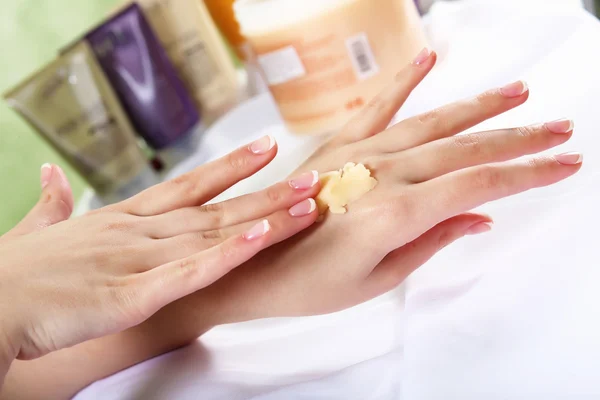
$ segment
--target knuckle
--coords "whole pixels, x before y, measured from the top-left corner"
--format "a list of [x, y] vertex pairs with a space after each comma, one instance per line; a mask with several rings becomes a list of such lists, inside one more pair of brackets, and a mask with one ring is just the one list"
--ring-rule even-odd
[[185, 259], [177, 261], [175, 267], [176, 281], [190, 281], [201, 282], [205, 278], [206, 272], [206, 265], [203, 263], [198, 261], [198, 259], [194, 257], [190, 257]]
[[283, 198], [283, 194], [280, 189], [276, 186], [266, 189], [266, 196], [268, 200], [271, 204], [279, 204]]
[[478, 134], [467, 134], [469, 135], [464, 135], [453, 138], [454, 144], [457, 147], [467, 153], [467, 156], [479, 156], [485, 153], [486, 149], [482, 137]]
[[440, 115], [443, 113], [443, 109], [437, 108], [425, 113], [421, 114], [417, 117], [417, 122], [421, 125], [426, 127], [431, 130], [438, 131], [446, 126], [445, 125], [443, 120]]
[[237, 249], [235, 246], [228, 244], [224, 244], [220, 246], [219, 247], [220, 255], [222, 260], [229, 260], [235, 258], [235, 257], [237, 253]]
[[227, 164], [232, 171], [239, 171], [247, 169], [249, 162], [248, 157], [239, 153], [240, 152], [235, 152], [227, 155], [225, 160]]
[[535, 137], [535, 136], [538, 131], [539, 130], [534, 127], [528, 126], [524, 126], [522, 127], [518, 127], [513, 129], [513, 133], [514, 133], [520, 137], [527, 139], [529, 139]]
[[384, 100], [380, 95], [377, 95], [369, 102], [367, 106], [371, 111], [379, 114], [388, 110], [390, 106], [390, 103], [385, 101]]
[[475, 106], [482, 106], [489, 105], [490, 101], [492, 101], [495, 97], [496, 92], [487, 91], [486, 92], [480, 93], [473, 98], [473, 102]]
[[195, 257], [189, 257], [182, 260], [177, 261], [175, 265], [175, 270], [178, 275], [183, 278], [188, 278], [197, 272], [199, 265]]
[[204, 241], [213, 241], [222, 239], [223, 236], [220, 230], [209, 230], [211, 231], [207, 231], [201, 232], [201, 239]]
[[222, 226], [224, 219], [224, 208], [222, 203], [210, 203], [212, 204], [207, 204], [200, 207], [198, 209], [200, 213], [200, 217], [204, 219], [209, 218], [211, 226]]
[[194, 180], [190, 178], [190, 174], [185, 174], [172, 179], [169, 181], [169, 185], [173, 187], [177, 192], [182, 191], [187, 194], [194, 189], [196, 185], [192, 183]]
[[503, 177], [503, 175], [499, 169], [491, 166], [483, 166], [485, 167], [480, 167], [475, 176], [473, 182], [476, 187], [484, 190], [488, 190], [496, 188], [501, 188], [505, 183]]
[[54, 199], [54, 197], [51, 192], [50, 194], [48, 191], [48, 193], [44, 193], [41, 197], [40, 202], [43, 204], [47, 204], [51, 203]]
[[173, 179], [169, 181], [169, 185], [172, 186], [171, 190], [175, 192], [180, 193], [186, 197], [196, 197], [196, 194], [199, 189], [199, 185], [197, 183], [197, 179], [193, 179], [191, 174], [184, 174]]
[[548, 166], [548, 158], [544, 157], [532, 157], [534, 158], [529, 158], [524, 161], [526, 166], [532, 169], [537, 170]]

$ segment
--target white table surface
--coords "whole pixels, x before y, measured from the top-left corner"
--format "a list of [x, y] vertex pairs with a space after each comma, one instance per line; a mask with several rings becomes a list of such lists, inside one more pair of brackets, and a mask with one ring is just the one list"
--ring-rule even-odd
[[[533, 191], [485, 206], [496, 222], [493, 233], [464, 239], [440, 253], [396, 291], [344, 312], [311, 318], [265, 320], [216, 328], [192, 346], [159, 357], [91, 385], [75, 398], [79, 400], [104, 399], [412, 399], [600, 399], [600, 292], [596, 287], [600, 279], [600, 263], [597, 258], [600, 193], [600, 78], [600, 58], [595, 54], [600, 42], [600, 23], [579, 9], [509, 7], [498, 2], [483, 3], [475, 0], [435, 5], [427, 24], [435, 46], [442, 56], [437, 68], [415, 92], [398, 117], [409, 115], [521, 78], [528, 82], [532, 93], [526, 105], [481, 125], [478, 129], [520, 125], [565, 117], [576, 119], [575, 137], [555, 151], [584, 150], [586, 157], [585, 166], [576, 177], [551, 187]], [[178, 174], [268, 132], [277, 138], [281, 148], [277, 160], [262, 172], [221, 196], [226, 197], [260, 188], [286, 176], [319, 142], [287, 134], [268, 95], [247, 103], [216, 125], [207, 135], [197, 157], [173, 173]]]

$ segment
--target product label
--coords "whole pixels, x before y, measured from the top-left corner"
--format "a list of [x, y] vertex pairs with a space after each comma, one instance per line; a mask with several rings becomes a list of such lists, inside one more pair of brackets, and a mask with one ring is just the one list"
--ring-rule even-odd
[[412, 59], [425, 44], [424, 35], [418, 28], [420, 24], [417, 9], [405, 5], [406, 0], [354, 0], [341, 2], [336, 8], [326, 7], [327, 2], [323, 1], [323, 13], [316, 13], [310, 18], [298, 18], [295, 22], [284, 25], [274, 22], [272, 31], [262, 28], [255, 31], [246, 30], [246, 36], [263, 71], [273, 97], [288, 128], [293, 132], [317, 134], [334, 131], [342, 126], [390, 82], [402, 67]]
[[285, 83], [304, 76], [306, 75], [306, 71], [297, 51], [293, 46], [288, 46], [282, 49], [258, 56], [258, 61], [261, 67], [269, 85], [276, 85]]
[[346, 40], [346, 46], [355, 69], [357, 76], [360, 80], [365, 80], [379, 73], [379, 67], [376, 62], [373, 52], [368, 40], [366, 33], [361, 33], [351, 37]]
[[169, 53], [173, 59], [177, 59], [174, 53], [181, 52], [183, 57], [177, 64], [178, 70], [183, 71], [182, 78], [192, 87], [202, 89], [206, 88], [214, 82], [218, 77], [218, 68], [208, 52], [206, 44], [195, 32], [189, 32], [189, 34], [181, 37], [177, 44], [177, 48], [171, 49]]

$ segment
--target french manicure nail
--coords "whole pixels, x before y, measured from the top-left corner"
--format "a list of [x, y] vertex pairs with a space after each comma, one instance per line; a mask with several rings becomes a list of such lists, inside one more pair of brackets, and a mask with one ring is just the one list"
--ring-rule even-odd
[[527, 84], [523, 81], [518, 81], [507, 85], [501, 88], [500, 91], [504, 96], [510, 98], [520, 96], [529, 90]]
[[429, 49], [425, 47], [420, 52], [415, 58], [412, 63], [416, 65], [420, 65], [422, 64], [428, 59], [431, 54], [430, 50]]
[[583, 161], [583, 156], [581, 153], [575, 152], [568, 152], [570, 153], [565, 153], [558, 155], [555, 156], [555, 158], [560, 164], [567, 165], [574, 165], [581, 164]]
[[249, 148], [251, 152], [258, 155], [266, 153], [273, 148], [275, 144], [275, 140], [270, 134], [261, 138], [250, 144]]
[[559, 119], [559, 120], [548, 122], [545, 125], [548, 130], [554, 133], [560, 134], [565, 133], [571, 132], [574, 128], [574, 121], [569, 119]]
[[314, 199], [310, 198], [299, 203], [294, 206], [289, 210], [289, 214], [293, 217], [300, 217], [305, 216], [310, 214], [316, 210], [316, 203]]
[[263, 236], [270, 231], [271, 228], [268, 220], [264, 220], [254, 226], [245, 233], [244, 232], [243, 236], [246, 240], [251, 241], [259, 238]]
[[468, 235], [476, 235], [488, 232], [492, 230], [492, 223], [490, 222], [479, 222], [469, 228], [466, 233]]
[[319, 175], [317, 171], [312, 171], [303, 174], [298, 177], [293, 179], [289, 181], [290, 186], [294, 189], [299, 190], [305, 190], [310, 188], [314, 186], [319, 180]]
[[40, 179], [41, 183], [41, 188], [43, 189], [49, 184], [52, 177], [53, 170], [53, 166], [52, 165], [48, 163], [44, 163], [41, 167]]

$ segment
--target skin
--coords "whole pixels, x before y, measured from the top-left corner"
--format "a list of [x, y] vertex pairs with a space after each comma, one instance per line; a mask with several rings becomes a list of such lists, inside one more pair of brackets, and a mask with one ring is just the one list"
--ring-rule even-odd
[[519, 106], [527, 100], [529, 93], [519, 82], [506, 89], [493, 89], [474, 98], [461, 101], [403, 121], [386, 130], [390, 120], [412, 91], [434, 66], [437, 55], [432, 53], [407, 67], [390, 85], [338, 134], [322, 147], [297, 170], [295, 174], [313, 170], [324, 172], [337, 169], [349, 161], [364, 163], [379, 181], [377, 187], [348, 208], [348, 214], [331, 216], [298, 234], [263, 251], [213, 284], [162, 309], [142, 324], [120, 333], [84, 343], [30, 362], [15, 362], [7, 377], [3, 398], [68, 398], [90, 383], [140, 362], [191, 342], [215, 325], [268, 317], [318, 315], [345, 309], [385, 293], [396, 286], [443, 247], [464, 236], [489, 230], [490, 217], [468, 213], [472, 209], [485, 203], [531, 189], [552, 184], [575, 174], [582, 166], [578, 155], [540, 156], [517, 161], [511, 160], [565, 143], [573, 133], [569, 123], [545, 124], [459, 136], [455, 135], [485, 120]]
[[[30, 360], [93, 339], [120, 332], [140, 324], [166, 305], [207, 286], [272, 244], [284, 240], [315, 222], [317, 215], [313, 198], [319, 191], [318, 174], [311, 172], [256, 193], [213, 204], [204, 204], [242, 179], [253, 174], [272, 160], [276, 153], [275, 142], [267, 136], [256, 142], [267, 146], [257, 154], [252, 145], [241, 148], [221, 159], [201, 167], [187, 175], [154, 187], [128, 200], [77, 218], [51, 224], [58, 219], [66, 219], [72, 208], [72, 196], [61, 169], [45, 165], [42, 170], [44, 192], [40, 201], [23, 222], [0, 240], [0, 345], [4, 372], [13, 359]], [[54, 213], [44, 216], [44, 209], [55, 209]]]

